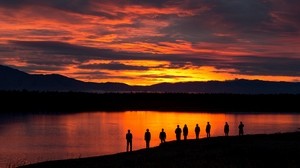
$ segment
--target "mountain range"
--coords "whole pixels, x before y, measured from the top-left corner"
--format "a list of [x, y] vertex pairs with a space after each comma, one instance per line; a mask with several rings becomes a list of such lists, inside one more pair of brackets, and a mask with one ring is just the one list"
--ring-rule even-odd
[[85, 82], [57, 74], [42, 75], [36, 74], [29, 74], [7, 66], [0, 65], [0, 90], [17, 90], [40, 91], [68, 91], [91, 92], [149, 92], [172, 93], [218, 93], [241, 94], [300, 94], [300, 82], [276, 82], [257, 80], [250, 80], [240, 79], [224, 81], [189, 82], [167, 83], [161, 83], [148, 86], [132, 86], [122, 83], [110, 83], [112, 82], [101, 83]]

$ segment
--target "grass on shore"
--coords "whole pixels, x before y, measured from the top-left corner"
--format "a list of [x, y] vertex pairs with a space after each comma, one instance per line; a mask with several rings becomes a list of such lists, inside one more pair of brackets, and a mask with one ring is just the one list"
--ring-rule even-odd
[[190, 140], [178, 142], [174, 141], [168, 142], [157, 147], [151, 148], [147, 150], [143, 149], [127, 153], [120, 153], [112, 155], [101, 156], [95, 157], [44, 162], [30, 165], [21, 166], [24, 168], [88, 168], [111, 167], [137, 167], [153, 167], [157, 168], [164, 167], [181, 168], [186, 167], [219, 168], [219, 167], [232, 168], [277, 167], [294, 168], [300, 168], [300, 132], [294, 132], [292, 133], [281, 133], [265, 135], [246, 135], [242, 137], [234, 136], [205, 138], [198, 140]]

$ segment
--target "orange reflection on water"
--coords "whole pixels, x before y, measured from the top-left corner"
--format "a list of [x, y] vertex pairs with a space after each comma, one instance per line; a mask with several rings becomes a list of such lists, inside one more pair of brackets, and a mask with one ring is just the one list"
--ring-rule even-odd
[[[134, 148], [145, 148], [145, 143], [143, 140], [145, 132], [147, 128], [150, 130], [152, 137], [150, 144], [152, 146], [156, 146], [160, 144], [159, 133], [163, 127], [167, 135], [167, 141], [175, 140], [175, 130], [177, 125], [179, 125], [181, 129], [186, 123], [189, 129], [188, 139], [195, 139], [195, 134], [194, 129], [197, 123], [199, 125], [201, 130], [200, 133], [200, 138], [206, 137], [205, 128], [208, 121], [212, 126], [211, 132], [211, 136], [220, 135], [223, 129], [224, 122], [226, 118], [225, 114], [195, 113], [190, 113], [168, 112], [151, 112], [143, 111], [145, 112], [138, 111], [140, 112], [126, 112], [122, 121], [122, 125], [125, 127], [122, 133], [125, 141], [125, 135], [128, 129], [130, 129], [133, 135], [133, 139]], [[134, 142], [139, 142], [135, 144]]]
[[0, 151], [0, 167], [5, 167], [5, 163], [10, 162], [17, 162], [17, 160], [25, 160], [33, 163], [47, 160], [73, 158], [110, 154], [126, 151], [126, 141], [125, 136], [129, 128], [133, 134], [133, 150], [145, 148], [144, 134], [147, 128], [151, 131], [152, 137], [150, 147], [156, 146], [160, 145], [159, 134], [163, 127], [167, 135], [167, 141], [175, 140], [175, 129], [178, 124], [182, 129], [185, 123], [188, 125], [189, 131], [188, 139], [195, 139], [194, 127], [197, 123], [201, 127], [200, 138], [206, 138], [205, 127], [208, 121], [212, 125], [211, 137], [224, 136], [223, 129], [225, 122], [228, 122], [230, 126], [229, 136], [236, 136], [238, 131], [237, 127], [241, 120], [245, 125], [245, 134], [254, 134], [297, 131], [300, 126], [300, 114], [287, 114], [281, 113], [271, 114], [249, 113], [211, 113], [199, 112], [195, 113], [185, 112], [166, 112], [144, 111], [129, 111], [125, 112], [106, 112], [82, 113], [59, 115], [35, 115], [7, 116], [2, 117], [0, 121], [0, 144], [2, 144]]

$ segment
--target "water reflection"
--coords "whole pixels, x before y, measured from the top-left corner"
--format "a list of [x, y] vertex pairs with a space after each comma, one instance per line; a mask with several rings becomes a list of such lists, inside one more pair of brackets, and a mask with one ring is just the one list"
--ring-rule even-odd
[[40, 115], [6, 116], [1, 118], [0, 123], [0, 168], [10, 163], [27, 162], [36, 162], [48, 160], [83, 157], [116, 153], [126, 151], [126, 141], [125, 136], [129, 128], [133, 135], [133, 150], [145, 148], [144, 133], [148, 127], [152, 136], [150, 147], [160, 145], [159, 133], [163, 127], [167, 136], [166, 141], [175, 140], [175, 129], [178, 124], [182, 129], [185, 123], [188, 125], [189, 131], [188, 139], [196, 139], [194, 129], [197, 123], [200, 127], [200, 138], [206, 137], [205, 130], [206, 123], [210, 121], [211, 127], [211, 137], [224, 135], [223, 129], [225, 122], [229, 122], [230, 128], [229, 136], [238, 135], [238, 125], [241, 120], [245, 125], [245, 134], [252, 134], [296, 131], [300, 127], [299, 122], [300, 118], [300, 114], [235, 114], [213, 113], [189, 113], [167, 112], [152, 112], [140, 111], [136, 112], [115, 112], [107, 113], [103, 112], [70, 114], [66, 115]]

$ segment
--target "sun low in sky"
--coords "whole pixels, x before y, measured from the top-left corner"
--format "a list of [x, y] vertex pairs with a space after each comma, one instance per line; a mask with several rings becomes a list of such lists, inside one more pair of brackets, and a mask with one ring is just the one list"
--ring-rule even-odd
[[0, 0], [0, 64], [10, 66], [32, 74], [60, 74], [83, 81], [96, 82], [121, 82], [133, 85], [148, 85], [163, 82], [174, 82], [220, 80], [229, 80], [237, 78], [266, 80], [273, 81], [300, 81], [300, 1], [296, 0], [112, 0], [5, 0]]

